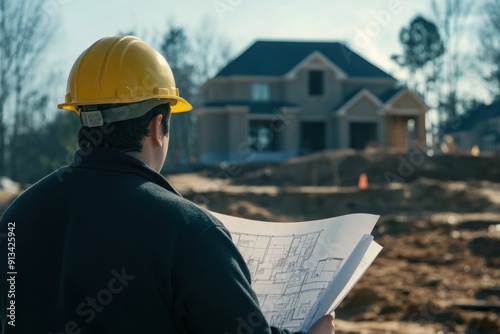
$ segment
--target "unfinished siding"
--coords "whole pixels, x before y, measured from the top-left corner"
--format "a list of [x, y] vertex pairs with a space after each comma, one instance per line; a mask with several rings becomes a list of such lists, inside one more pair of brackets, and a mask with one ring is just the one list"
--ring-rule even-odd
[[209, 153], [215, 157], [225, 158], [229, 149], [228, 140], [228, 135], [227, 131], [229, 124], [229, 119], [226, 113], [220, 112], [204, 113], [200, 118], [199, 124], [200, 138], [204, 139], [200, 141], [199, 146], [200, 152], [205, 153]]
[[302, 105], [306, 115], [313, 115], [326, 117], [332, 110], [334, 106], [339, 104], [342, 100], [342, 87], [332, 71], [325, 69], [324, 72], [324, 93], [321, 95], [313, 96], [309, 94], [308, 86], [309, 80], [309, 69], [303, 69], [298, 72], [295, 77], [286, 83], [286, 91], [285, 95], [287, 100], [298, 105]]
[[419, 105], [416, 103], [418, 103], [414, 98], [409, 95], [404, 95], [394, 103], [392, 104], [393, 108], [398, 109], [410, 110], [413, 109], [419, 109]]
[[374, 102], [367, 98], [363, 98], [351, 107], [347, 112], [352, 118], [361, 118], [368, 121], [376, 121], [378, 117], [377, 112], [378, 106]]

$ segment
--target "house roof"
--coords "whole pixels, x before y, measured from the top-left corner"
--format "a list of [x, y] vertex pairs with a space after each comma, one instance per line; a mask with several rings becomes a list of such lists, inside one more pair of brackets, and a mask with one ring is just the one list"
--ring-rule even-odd
[[218, 101], [216, 102], [211, 102], [204, 105], [204, 107], [222, 107], [230, 105], [237, 106], [242, 106], [249, 107], [249, 114], [270, 114], [277, 113], [277, 110], [284, 107], [296, 107], [297, 105], [291, 103], [285, 102], [267, 102], [245, 101]]
[[[400, 87], [396, 88], [392, 88], [385, 91], [380, 94], [374, 94], [369, 90], [367, 90], [379, 99], [381, 103], [385, 103], [400, 92], [406, 89], [406, 87]], [[350, 94], [345, 96], [343, 100], [337, 105], [333, 108], [333, 111], [337, 111], [339, 110], [350, 101], [357, 96], [362, 91], [368, 89], [363, 87], [357, 90], [356, 90]]]
[[303, 42], [281, 41], [257, 41], [239, 56], [233, 60], [216, 75], [216, 77], [233, 76], [282, 76], [286, 74], [294, 68], [299, 63], [312, 53], [316, 51], [321, 53], [330, 61], [337, 66], [350, 77], [388, 79], [397, 80], [341, 43], [335, 42]]
[[488, 105], [483, 104], [461, 115], [454, 119], [447, 122], [444, 132], [449, 133], [460, 131], [466, 131], [472, 129], [476, 124], [487, 119], [495, 117], [500, 117], [500, 99]]
[[398, 88], [393, 88], [383, 92], [382, 94], [377, 95], [377, 97], [382, 101], [380, 102], [385, 103], [392, 99], [395, 96], [400, 92], [403, 90], [408, 89], [405, 87], [396, 87]]

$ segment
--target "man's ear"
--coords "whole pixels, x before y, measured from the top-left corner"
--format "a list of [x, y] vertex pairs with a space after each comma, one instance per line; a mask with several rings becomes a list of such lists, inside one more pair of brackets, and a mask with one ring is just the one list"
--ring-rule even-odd
[[163, 115], [159, 114], [158, 114], [150, 121], [149, 128], [149, 135], [154, 144], [158, 145], [159, 147], [163, 146], [163, 138], [164, 136], [162, 122]]

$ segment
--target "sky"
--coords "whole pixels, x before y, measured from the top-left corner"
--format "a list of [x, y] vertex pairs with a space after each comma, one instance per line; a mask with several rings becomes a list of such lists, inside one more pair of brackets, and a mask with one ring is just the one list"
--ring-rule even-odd
[[384, 70], [402, 80], [402, 73], [389, 57], [402, 51], [397, 37], [402, 26], [408, 25], [412, 18], [419, 14], [432, 18], [429, 1], [389, 0], [351, 0], [347, 1], [321, 0], [187, 0], [180, 1], [159, 0], [47, 0], [46, 14], [57, 20], [58, 28], [44, 60], [47, 69], [60, 72], [61, 78], [57, 89], [63, 98], [65, 91], [65, 82], [71, 66], [78, 55], [99, 38], [132, 30], [136, 31], [139, 36], [156, 47], [159, 40], [170, 24], [183, 27], [189, 34], [193, 34], [205, 24], [215, 25], [220, 35], [229, 40], [232, 46], [232, 56], [237, 56], [257, 40], [294, 40], [339, 41], [347, 43], [353, 50]]
[[390, 60], [390, 54], [400, 52], [398, 34], [401, 27], [408, 24], [412, 17], [428, 10], [428, 3], [404, 0], [356, 0], [344, 1], [322, 0], [197, 0], [172, 1], [166, 0], [107, 0], [46, 0], [51, 5], [45, 9], [58, 20], [58, 27], [46, 60], [51, 64], [50, 68], [58, 68], [66, 74], [79, 54], [99, 38], [131, 30], [136, 31], [140, 37], [153, 44], [165, 31], [169, 23], [184, 27], [188, 32], [193, 33], [200, 28], [203, 22], [215, 25], [220, 35], [228, 39], [232, 45], [232, 53], [235, 57], [257, 40], [310, 40], [347, 41], [354, 50], [387, 71], [395, 67]]

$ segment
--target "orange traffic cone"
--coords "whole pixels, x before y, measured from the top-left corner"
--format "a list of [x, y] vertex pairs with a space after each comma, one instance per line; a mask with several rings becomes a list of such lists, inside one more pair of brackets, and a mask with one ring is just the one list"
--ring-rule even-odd
[[359, 177], [358, 184], [358, 188], [359, 190], [363, 190], [368, 189], [368, 179], [366, 173], [361, 173]]

